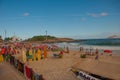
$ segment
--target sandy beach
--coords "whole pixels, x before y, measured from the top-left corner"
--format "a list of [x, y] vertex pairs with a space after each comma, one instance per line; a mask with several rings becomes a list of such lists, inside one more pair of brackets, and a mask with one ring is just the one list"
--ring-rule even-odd
[[[87, 55], [87, 58], [83, 59], [80, 58], [80, 54], [82, 54], [78, 51], [70, 51], [70, 53], [64, 53], [63, 58], [57, 58], [53, 57], [53, 52], [49, 51], [48, 53], [48, 57], [47, 59], [43, 59], [39, 61], [30, 61], [25, 64], [28, 65], [31, 69], [32, 67], [34, 71], [40, 74], [42, 74], [45, 79], [46, 80], [78, 80], [78, 79], [70, 69], [71, 69], [71, 67], [81, 68], [82, 69], [86, 71], [90, 71], [90, 72], [99, 74], [100, 75], [108, 75], [106, 76], [117, 80], [119, 80], [120, 78], [120, 67], [119, 69], [120, 65], [120, 55], [118, 54], [114, 54], [111, 56], [110, 56], [106, 54], [100, 55], [99, 53], [99, 60], [95, 60], [95, 56], [91, 56]], [[16, 58], [21, 59], [20, 53], [18, 57], [18, 55], [16, 55]], [[102, 68], [104, 69], [99, 69], [99, 67]]]
[[0, 80], [25, 80], [25, 77], [12, 66], [8, 63], [4, 62], [0, 63]]

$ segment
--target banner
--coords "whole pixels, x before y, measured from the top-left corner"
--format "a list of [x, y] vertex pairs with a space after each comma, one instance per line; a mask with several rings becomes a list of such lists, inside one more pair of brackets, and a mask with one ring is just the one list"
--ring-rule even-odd
[[18, 60], [18, 70], [22, 73], [24, 74], [24, 64], [22, 63]]

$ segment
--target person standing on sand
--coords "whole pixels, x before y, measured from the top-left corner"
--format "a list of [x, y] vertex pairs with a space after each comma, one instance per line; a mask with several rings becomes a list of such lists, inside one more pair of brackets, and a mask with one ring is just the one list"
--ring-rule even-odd
[[82, 47], [80, 47], [80, 53], [82, 51]]
[[38, 48], [37, 53], [38, 61], [41, 60], [41, 50], [39, 49]]
[[29, 50], [29, 59], [32, 60], [33, 60], [33, 53], [31, 52], [33, 52], [31, 47]]
[[44, 58], [47, 58], [47, 47], [45, 47], [43, 48], [44, 54]]
[[33, 57], [34, 61], [36, 61], [36, 57], [37, 51], [34, 47], [33, 50]]
[[69, 53], [69, 47], [67, 45], [66, 50], [67, 50], [66, 53]]
[[22, 48], [22, 57], [23, 63], [26, 63], [27, 59], [26, 58], [26, 49], [24, 48]]
[[99, 59], [98, 50], [97, 48], [95, 54], [96, 55], [95, 58], [95, 60], [98, 60]]
[[0, 45], [0, 62], [3, 62], [4, 61], [2, 53], [1, 49], [2, 51], [2, 47]]
[[1, 53], [3, 56], [3, 61], [5, 57], [5, 50], [4, 45], [1, 49]]
[[98, 49], [96, 49], [95, 54], [98, 54]]
[[96, 53], [95, 60], [98, 60], [99, 59], [99, 55], [97, 54]]

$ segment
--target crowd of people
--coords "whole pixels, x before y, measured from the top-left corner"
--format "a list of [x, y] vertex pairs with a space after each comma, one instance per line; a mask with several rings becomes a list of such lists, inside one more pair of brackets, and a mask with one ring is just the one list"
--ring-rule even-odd
[[107, 53], [109, 56], [112, 56], [112, 51], [110, 50], [97, 49], [96, 47], [96, 49], [90, 48], [86, 48], [80, 47], [80, 51], [79, 49], [80, 53], [81, 53], [85, 55], [95, 56], [95, 60], [98, 60], [99, 59], [99, 55], [102, 55]]
[[[22, 62], [26, 63], [25, 62], [30, 60], [31, 61], [41, 60], [41, 59], [49, 57], [48, 56], [47, 51], [50, 50], [54, 52], [55, 49], [59, 47], [55, 45], [49, 46], [46, 44], [40, 44], [39, 47], [37, 43], [37, 45], [28, 43], [7, 43], [9, 44], [4, 44], [0, 45], [0, 61], [3, 61], [8, 59], [9, 58], [8, 54], [11, 55], [22, 54]], [[80, 47], [80, 53], [87, 55], [93, 55], [91, 56], [95, 55], [96, 56], [95, 59], [97, 60], [99, 56], [98, 54], [102, 54], [103, 56], [104, 50], [93, 49], [91, 48], [86, 48]], [[53, 54], [54, 57], [58, 57], [61, 58], [63, 54], [63, 52], [68, 53], [69, 53], [69, 47], [67, 47], [63, 50], [62, 48], [59, 53], [60, 54]]]
[[21, 44], [17, 45], [19, 44], [6, 44], [0, 45], [0, 60], [2, 61], [7, 59], [9, 54], [10, 55], [22, 54], [22, 62], [24, 62], [25, 64], [25, 62], [30, 60], [34, 61], [44, 59], [42, 58], [47, 58], [48, 54], [47, 56], [47, 50], [49, 49], [53, 50], [53, 48], [51, 48], [46, 45], [41, 45], [41, 47], [39, 46], [40, 47], [34, 46], [31, 44], [23, 44], [25, 43]]

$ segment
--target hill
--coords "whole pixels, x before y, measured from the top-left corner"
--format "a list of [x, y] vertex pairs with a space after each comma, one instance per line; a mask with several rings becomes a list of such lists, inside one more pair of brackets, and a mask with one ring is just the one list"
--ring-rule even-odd
[[120, 36], [116, 35], [112, 35], [112, 36], [107, 37], [109, 38], [120, 38]]
[[41, 35], [39, 36], [33, 36], [33, 37], [26, 40], [25, 41], [35, 42], [35, 41], [48, 42], [67, 42], [75, 40], [71, 38], [60, 38], [48, 35], [48, 36]]
[[0, 43], [3, 42], [1, 35], [0, 37]]

